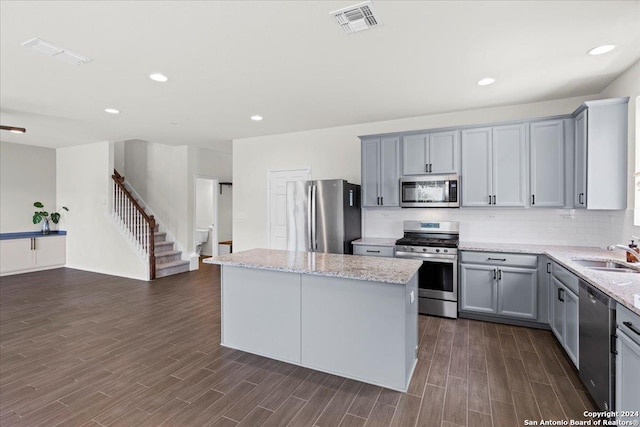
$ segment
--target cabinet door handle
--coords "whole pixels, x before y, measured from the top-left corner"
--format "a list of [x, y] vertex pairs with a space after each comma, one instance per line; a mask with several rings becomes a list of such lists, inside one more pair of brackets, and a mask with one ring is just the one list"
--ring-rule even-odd
[[534, 205], [535, 205], [535, 195], [532, 195], [531, 197], [532, 201], [531, 204]]
[[496, 197], [497, 196], [493, 195], [493, 205], [496, 205]]
[[494, 269], [493, 272], [493, 279], [496, 280], [497, 278], [497, 269]]
[[640, 335], [640, 330], [639, 330], [633, 326], [632, 322], [626, 321], [624, 321], [623, 324], [636, 334], [639, 335]]
[[564, 302], [565, 301], [562, 296], [562, 295], [564, 291], [562, 288], [558, 288], [558, 300], [562, 302]]
[[381, 196], [380, 199], [380, 205], [384, 205], [383, 200], [383, 196]]
[[496, 258], [488, 257], [487, 260], [492, 261], [501, 261], [505, 262], [506, 260], [506, 258]]
[[34, 250], [34, 238], [31, 238], [30, 241], [30, 246], [31, 244], [30, 249], [33, 250]]
[[432, 165], [430, 162], [429, 167], [429, 173], [432, 173]]
[[502, 278], [502, 272], [499, 268], [498, 270], [498, 280], [501, 280]]
[[366, 250], [367, 253], [380, 253], [380, 250]]
[[380, 198], [378, 195], [377, 200], [377, 205], [380, 205]]
[[429, 171], [429, 164], [425, 164], [425, 173], [428, 173]]
[[491, 206], [492, 203], [492, 198], [490, 194], [488, 197], [489, 200], [488, 201]]
[[551, 263], [548, 262], [547, 265], [547, 273], [549, 273], [550, 275], [551, 271]]
[[584, 204], [583, 197], [584, 197], [584, 193], [580, 193], [579, 196], [579, 204], [582, 205]]

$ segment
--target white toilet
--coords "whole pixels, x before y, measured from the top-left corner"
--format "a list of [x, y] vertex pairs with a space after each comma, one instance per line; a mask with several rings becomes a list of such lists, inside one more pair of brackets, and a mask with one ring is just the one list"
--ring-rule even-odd
[[207, 242], [209, 238], [209, 229], [196, 229], [196, 254], [199, 255], [201, 254], [203, 246], [203, 244]]

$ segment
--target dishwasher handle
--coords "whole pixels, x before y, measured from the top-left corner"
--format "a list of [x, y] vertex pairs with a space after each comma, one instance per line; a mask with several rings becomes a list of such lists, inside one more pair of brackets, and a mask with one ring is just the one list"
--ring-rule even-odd
[[628, 328], [633, 332], [638, 335], [640, 335], [640, 330], [639, 330], [629, 321], [624, 321], [623, 324], [625, 326]]

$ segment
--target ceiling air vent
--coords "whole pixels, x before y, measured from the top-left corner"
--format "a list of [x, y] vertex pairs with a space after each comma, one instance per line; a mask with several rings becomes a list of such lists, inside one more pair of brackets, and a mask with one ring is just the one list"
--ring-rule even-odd
[[382, 25], [381, 21], [375, 12], [371, 1], [366, 1], [355, 5], [331, 12], [329, 14], [334, 16], [341, 27], [346, 33], [352, 33], [368, 29], [375, 26]]
[[33, 50], [63, 61], [74, 64], [79, 65], [90, 62], [91, 59], [64, 48], [45, 41], [38, 38], [34, 38], [22, 43], [22, 46], [29, 48]]

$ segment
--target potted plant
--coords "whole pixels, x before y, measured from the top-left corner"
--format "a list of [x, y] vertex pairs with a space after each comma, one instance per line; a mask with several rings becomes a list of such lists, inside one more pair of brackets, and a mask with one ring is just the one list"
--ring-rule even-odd
[[[43, 221], [42, 230], [42, 234], [50, 234], [50, 229], [49, 220], [51, 220], [54, 224], [58, 223], [61, 215], [58, 211], [50, 213], [44, 210], [44, 205], [38, 201], [33, 204], [35, 208], [40, 208], [40, 211], [35, 211], [32, 220], [33, 220], [33, 224], [37, 224]], [[69, 211], [68, 207], [62, 206], [61, 210]]]

